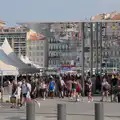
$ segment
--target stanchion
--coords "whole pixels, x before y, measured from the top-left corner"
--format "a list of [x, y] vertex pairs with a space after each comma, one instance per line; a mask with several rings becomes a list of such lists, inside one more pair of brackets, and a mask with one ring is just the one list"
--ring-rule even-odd
[[66, 104], [58, 104], [57, 107], [57, 120], [66, 120]]
[[95, 120], [104, 120], [104, 108], [103, 103], [95, 103]]
[[35, 102], [33, 101], [29, 101], [31, 102], [27, 102], [26, 109], [26, 120], [35, 120]]

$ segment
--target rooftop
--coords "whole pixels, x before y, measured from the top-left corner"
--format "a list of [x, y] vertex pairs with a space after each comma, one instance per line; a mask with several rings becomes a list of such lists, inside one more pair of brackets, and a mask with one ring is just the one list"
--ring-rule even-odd
[[116, 15], [111, 19], [114, 20], [120, 20], [120, 13]]

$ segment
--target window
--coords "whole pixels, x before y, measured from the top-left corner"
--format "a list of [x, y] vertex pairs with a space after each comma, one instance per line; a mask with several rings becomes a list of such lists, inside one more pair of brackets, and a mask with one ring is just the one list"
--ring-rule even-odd
[[41, 62], [43, 62], [43, 58], [41, 58]]
[[37, 58], [37, 62], [39, 62], [39, 58]]
[[34, 63], [35, 62], [35, 58], [33, 58]]
[[39, 47], [42, 49], [40, 50], [43, 50], [43, 46]]
[[31, 52], [29, 52], [29, 56], [31, 56]]
[[49, 64], [51, 64], [51, 60], [49, 60]]
[[29, 46], [29, 50], [31, 50], [31, 46]]
[[40, 55], [43, 56], [43, 52], [41, 52]]
[[33, 56], [35, 56], [35, 52], [33, 52]]
[[39, 52], [37, 52], [37, 56], [39, 56]]
[[43, 67], [43, 64], [41, 64], [41, 67]]
[[41, 41], [41, 44], [43, 44], [43, 41]]
[[51, 53], [49, 53], [49, 57], [51, 57]]
[[39, 46], [37, 46], [37, 50], [39, 50]]

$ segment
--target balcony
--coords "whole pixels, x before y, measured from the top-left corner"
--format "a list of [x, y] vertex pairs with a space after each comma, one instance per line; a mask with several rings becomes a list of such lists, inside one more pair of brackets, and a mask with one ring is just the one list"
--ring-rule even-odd
[[50, 47], [49, 51], [70, 51], [72, 49], [68, 48], [53, 48], [51, 49]]
[[49, 59], [60, 59], [60, 56], [49, 56]]
[[56, 43], [56, 44], [61, 42], [59, 41], [49, 41], [50, 44]]

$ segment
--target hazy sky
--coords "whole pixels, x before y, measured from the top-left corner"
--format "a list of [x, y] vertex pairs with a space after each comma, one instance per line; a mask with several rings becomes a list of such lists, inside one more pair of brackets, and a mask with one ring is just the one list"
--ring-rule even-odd
[[95, 15], [99, 13], [110, 12], [115, 10], [119, 12], [120, 12], [120, 0], [0, 0], [0, 19], [7, 22], [8, 25], [15, 25], [15, 23], [20, 22], [28, 22], [33, 21], [37, 22], [42, 21], [70, 21], [74, 20], [74, 21], [78, 20], [82, 20], [86, 18], [88, 18], [89, 20], [90, 17]]

